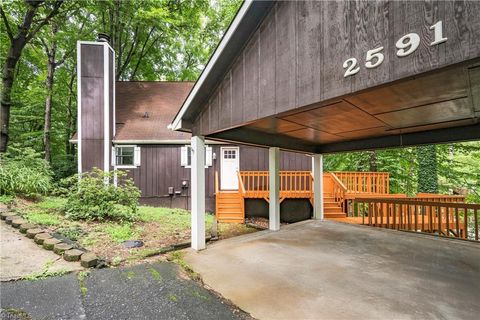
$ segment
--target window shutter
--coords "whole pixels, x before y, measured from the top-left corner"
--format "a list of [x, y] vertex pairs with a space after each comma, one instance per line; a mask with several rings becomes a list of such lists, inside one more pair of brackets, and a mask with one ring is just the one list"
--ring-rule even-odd
[[187, 152], [187, 146], [183, 146], [182, 148], [181, 146], [181, 166], [186, 167], [188, 165], [187, 161], [188, 157]]
[[205, 166], [208, 167], [212, 166], [212, 147], [207, 146], [206, 149], [206, 153]]
[[135, 148], [134, 146], [134, 165], [136, 166], [140, 166], [141, 162], [141, 151], [140, 147], [136, 146]]
[[115, 147], [112, 147], [111, 158], [111, 165], [113, 168], [116, 164], [116, 158]]

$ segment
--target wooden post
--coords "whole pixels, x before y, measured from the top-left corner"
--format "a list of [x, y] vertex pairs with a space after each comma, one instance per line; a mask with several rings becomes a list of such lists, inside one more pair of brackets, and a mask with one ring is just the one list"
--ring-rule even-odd
[[198, 251], [206, 248], [205, 239], [205, 146], [204, 137], [200, 136], [192, 136], [191, 141], [192, 153], [191, 162], [191, 211], [191, 246], [193, 249]]
[[314, 206], [313, 215], [314, 219], [318, 219], [323, 220], [324, 218], [324, 211], [323, 188], [323, 156], [320, 154], [315, 154], [313, 157], [313, 182]]
[[280, 178], [279, 174], [280, 158], [280, 151], [277, 147], [269, 148], [269, 213], [269, 230], [276, 231], [280, 229], [280, 184], [279, 186]]

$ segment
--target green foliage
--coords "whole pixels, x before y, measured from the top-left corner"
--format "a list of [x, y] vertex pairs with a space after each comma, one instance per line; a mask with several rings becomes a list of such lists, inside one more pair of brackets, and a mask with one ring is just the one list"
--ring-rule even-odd
[[44, 211], [33, 211], [25, 214], [24, 217], [31, 223], [40, 225], [51, 226], [55, 226], [60, 224], [61, 222], [59, 218], [54, 214], [50, 212]]
[[[108, 220], [131, 221], [136, 218], [138, 202], [140, 196], [140, 192], [134, 184], [132, 179], [126, 178], [126, 173], [122, 171], [118, 171], [106, 173], [98, 169], [94, 169], [92, 172], [83, 174], [77, 183], [73, 184], [69, 191], [69, 195], [65, 208], [66, 218], [74, 220]], [[117, 186], [113, 183], [115, 174], [117, 181]], [[77, 176], [71, 179], [78, 179]]]
[[[161, 229], [157, 231], [160, 233], [169, 234], [176, 231], [185, 230], [190, 228], [191, 220], [191, 216], [190, 212], [182, 209], [175, 209], [158, 207], [140, 206], [138, 213], [138, 220], [148, 222], [152, 221], [156, 221], [161, 223]], [[210, 229], [213, 223], [213, 215], [207, 213], [206, 218], [206, 226], [207, 230]]]
[[43, 268], [41, 272], [35, 272], [25, 276], [22, 278], [23, 280], [34, 281], [40, 280], [44, 279], [48, 277], [59, 276], [68, 273], [68, 271], [64, 269], [62, 269], [55, 271], [51, 271], [50, 269], [52, 266], [54, 262], [53, 260], [48, 260], [50, 261], [47, 261]]
[[125, 223], [121, 225], [109, 225], [105, 227], [105, 231], [112, 239], [113, 240], [119, 243], [123, 242], [127, 240], [132, 240], [138, 237], [140, 234], [142, 230], [141, 228], [136, 228], [132, 226], [133, 225], [129, 223]]
[[17, 146], [11, 146], [6, 154], [0, 155], [0, 194], [13, 196], [16, 195], [21, 195], [29, 197], [36, 197], [40, 195], [45, 194], [51, 190], [52, 186], [52, 173], [49, 164], [41, 158], [41, 155], [30, 148], [21, 148]]
[[13, 196], [9, 195], [0, 195], [0, 204], [7, 204], [5, 205], [11, 204], [13, 203], [15, 198]]
[[76, 226], [72, 226], [70, 227], [66, 227], [57, 229], [56, 232], [69, 239], [73, 241], [77, 241], [84, 232], [83, 231], [80, 227]]
[[418, 186], [417, 191], [423, 193], [438, 193], [438, 177], [437, 162], [436, 145], [427, 145], [423, 146], [417, 147], [418, 171]]

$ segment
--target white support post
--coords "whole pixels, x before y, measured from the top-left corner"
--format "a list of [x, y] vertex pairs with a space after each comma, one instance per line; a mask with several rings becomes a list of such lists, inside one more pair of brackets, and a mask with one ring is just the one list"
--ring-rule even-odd
[[192, 152], [191, 163], [191, 241], [191, 246], [193, 249], [198, 251], [206, 248], [205, 239], [205, 144], [204, 137], [200, 136], [192, 136], [191, 141]]
[[274, 147], [269, 149], [269, 230], [276, 231], [280, 229], [280, 174], [279, 170], [280, 162], [280, 152], [279, 148]]
[[323, 156], [320, 154], [315, 154], [313, 157], [313, 177], [314, 181], [313, 182], [314, 202], [313, 215], [314, 219], [318, 219], [323, 220], [324, 216], [324, 211], [323, 188]]

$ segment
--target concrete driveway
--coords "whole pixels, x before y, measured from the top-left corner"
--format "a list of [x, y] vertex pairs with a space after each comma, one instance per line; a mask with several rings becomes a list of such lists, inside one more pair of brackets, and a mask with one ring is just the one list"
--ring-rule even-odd
[[285, 226], [278, 232], [266, 231], [222, 241], [209, 246], [207, 250], [198, 253], [189, 251], [185, 259], [195, 271], [201, 274], [205, 283], [254, 317], [262, 319], [477, 319], [480, 312], [480, 244], [362, 226], [349, 225], [331, 221], [311, 221]]

